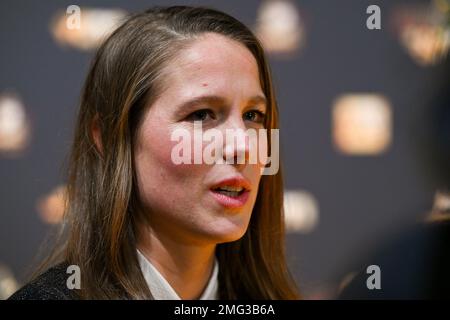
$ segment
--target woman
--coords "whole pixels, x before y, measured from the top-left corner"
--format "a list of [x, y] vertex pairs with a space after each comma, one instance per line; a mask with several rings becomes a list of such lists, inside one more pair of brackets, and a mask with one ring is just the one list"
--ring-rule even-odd
[[[278, 113], [267, 62], [260, 44], [253, 34], [239, 21], [221, 12], [210, 9], [177, 6], [165, 8], [154, 8], [131, 17], [106, 40], [95, 56], [84, 88], [70, 161], [66, 212], [58, 244], [44, 265], [53, 266], [15, 294], [14, 299], [298, 299], [297, 289], [287, 269], [284, 254], [284, 225], [282, 211], [282, 182], [281, 169], [274, 175], [261, 175], [261, 165], [238, 161], [212, 164], [173, 164], [173, 150], [177, 142], [171, 139], [175, 129], [194, 133], [194, 123], [200, 123], [203, 129], [230, 130], [273, 129], [278, 127]], [[247, 141], [243, 144], [223, 144], [223, 158], [234, 159], [243, 154], [248, 158], [249, 148]], [[79, 267], [81, 279], [80, 289], [69, 289], [67, 267], [72, 265]]]

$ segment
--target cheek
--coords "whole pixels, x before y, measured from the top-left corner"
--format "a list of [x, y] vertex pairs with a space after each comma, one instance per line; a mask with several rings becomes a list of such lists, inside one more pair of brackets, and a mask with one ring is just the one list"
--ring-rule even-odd
[[178, 142], [171, 139], [173, 131], [168, 125], [160, 124], [162, 125], [154, 125], [142, 131], [141, 137], [140, 149], [138, 153], [142, 162], [147, 162], [151, 167], [147, 169], [163, 171], [170, 173], [172, 175], [179, 175], [180, 179], [188, 170], [189, 165], [185, 164], [176, 164], [172, 157], [172, 151], [177, 146]]
[[267, 133], [265, 131], [264, 134], [258, 134], [257, 144], [258, 154], [258, 162], [260, 169], [264, 168], [264, 167], [267, 162], [269, 155], [269, 150]]
[[254, 192], [252, 192], [252, 208], [253, 206], [255, 201], [258, 193], [259, 187], [260, 182], [262, 177], [261, 172], [262, 167], [259, 165], [252, 165], [250, 171], [251, 169], [251, 172], [252, 190], [254, 190]]
[[[196, 191], [194, 187], [202, 185], [200, 179], [203, 165], [176, 164], [172, 159], [172, 150], [177, 145], [177, 141], [171, 141], [171, 135], [172, 131], [166, 126], [165, 128], [154, 126], [149, 130], [143, 130], [140, 136], [140, 143], [136, 151], [135, 156], [136, 171], [141, 198], [148, 205], [159, 207], [164, 207], [172, 210], [176, 209], [174, 204], [189, 206], [189, 198], [192, 199]], [[174, 201], [181, 198], [186, 199], [182, 201]]]

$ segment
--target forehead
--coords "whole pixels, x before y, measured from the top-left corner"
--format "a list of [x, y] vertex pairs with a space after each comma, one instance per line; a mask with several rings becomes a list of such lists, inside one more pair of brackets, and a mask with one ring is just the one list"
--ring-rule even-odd
[[259, 81], [259, 72], [256, 60], [250, 51], [241, 43], [218, 34], [208, 33], [197, 38], [185, 48], [179, 52], [172, 62], [167, 66], [164, 87], [168, 90], [176, 90], [178, 94], [192, 95], [199, 90], [213, 90], [220, 94], [232, 91], [238, 93], [254, 95], [262, 92]]

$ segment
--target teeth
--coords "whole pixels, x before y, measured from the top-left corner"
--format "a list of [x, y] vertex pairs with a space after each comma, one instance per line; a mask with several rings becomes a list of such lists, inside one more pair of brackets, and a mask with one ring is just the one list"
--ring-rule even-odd
[[243, 189], [243, 187], [226, 186], [221, 187], [217, 188], [220, 190], [234, 192], [241, 192]]
[[241, 194], [239, 192], [233, 191], [226, 191], [219, 189], [218, 188], [218, 192], [224, 195], [231, 197], [237, 197]]
[[244, 190], [244, 188], [243, 187], [233, 186], [223, 186], [215, 189], [216, 191], [217, 192], [230, 197], [238, 197]]

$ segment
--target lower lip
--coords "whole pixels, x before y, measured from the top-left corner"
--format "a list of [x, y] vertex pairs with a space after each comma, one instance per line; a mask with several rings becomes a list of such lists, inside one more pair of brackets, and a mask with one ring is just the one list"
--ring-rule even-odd
[[214, 198], [223, 206], [227, 208], [239, 208], [244, 206], [248, 199], [250, 191], [244, 191], [243, 193], [236, 197], [231, 197], [215, 191], [214, 190], [210, 190]]

